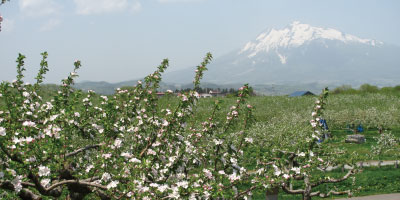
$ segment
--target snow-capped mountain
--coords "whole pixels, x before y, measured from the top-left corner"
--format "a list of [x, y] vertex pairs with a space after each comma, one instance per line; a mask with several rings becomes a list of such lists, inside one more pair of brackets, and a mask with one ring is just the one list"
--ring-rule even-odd
[[[280, 30], [273, 29], [269, 31], [262, 33], [257, 37], [255, 41], [248, 42], [240, 51], [239, 54], [246, 54], [250, 58], [254, 57], [259, 53], [266, 52], [275, 51], [280, 59], [282, 64], [285, 64], [287, 57], [283, 55], [278, 52], [280, 50], [295, 48], [305, 45], [317, 40], [334, 40], [349, 44], [362, 44], [374, 46], [379, 45], [383, 45], [383, 42], [378, 41], [369, 39], [362, 39], [355, 36], [349, 34], [345, 34], [337, 30], [329, 28], [327, 29], [317, 27], [313, 27], [307, 24], [302, 24], [298, 21], [294, 21], [290, 26]], [[327, 48], [329, 47], [325, 44]]]
[[[213, 61], [204, 77], [205, 81], [221, 84], [234, 83], [269, 84], [303, 84], [316, 83], [330, 85], [350, 84], [355, 85], [366, 83], [386, 85], [400, 84], [400, 47], [388, 44], [372, 39], [365, 39], [333, 29], [316, 27], [295, 21], [283, 29], [271, 29], [258, 35], [255, 39], [245, 44], [240, 50], [234, 51]], [[168, 73], [164, 80], [171, 82], [188, 82], [192, 81], [193, 67], [184, 70]]]

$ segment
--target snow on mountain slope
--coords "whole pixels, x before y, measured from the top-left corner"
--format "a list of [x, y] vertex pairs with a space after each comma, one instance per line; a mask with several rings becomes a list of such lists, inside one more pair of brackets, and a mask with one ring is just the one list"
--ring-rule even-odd
[[[279, 30], [273, 29], [267, 32], [262, 33], [257, 37], [255, 41], [248, 42], [239, 52], [239, 54], [246, 54], [250, 58], [255, 56], [261, 52], [268, 52], [272, 50], [277, 50], [281, 48], [289, 48], [298, 47], [308, 42], [318, 39], [336, 40], [340, 41], [344, 43], [359, 43], [374, 46], [379, 45], [377, 46], [383, 45], [383, 42], [378, 41], [369, 39], [362, 39], [355, 36], [349, 34], [345, 34], [337, 30], [329, 28], [325, 29], [325, 28], [314, 27], [310, 25], [301, 23], [296, 21], [289, 26], [283, 29]], [[286, 56], [281, 54], [277, 52], [277, 54], [280, 58], [282, 64], [286, 63]]]

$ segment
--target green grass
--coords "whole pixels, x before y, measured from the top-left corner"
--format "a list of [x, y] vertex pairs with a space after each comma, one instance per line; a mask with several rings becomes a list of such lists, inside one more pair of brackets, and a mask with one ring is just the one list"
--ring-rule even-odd
[[[379, 160], [378, 156], [373, 155], [371, 151], [371, 146], [376, 145], [376, 139], [374, 138], [379, 136], [378, 130], [368, 130], [358, 134], [365, 135], [366, 142], [361, 144], [349, 143], [345, 143], [346, 136], [352, 134], [345, 130], [335, 130], [331, 132], [333, 136], [327, 144], [337, 147], [343, 148], [350, 154], [354, 152], [357, 152], [359, 156], [358, 161], [375, 160]], [[386, 152], [381, 156], [380, 160], [398, 160], [399, 156], [396, 152], [400, 152], [400, 145], [396, 145], [395, 150], [393, 150]], [[400, 129], [395, 129], [390, 131], [392, 134], [398, 138], [400, 138]]]
[[[353, 179], [349, 179], [345, 181], [340, 183], [336, 183], [335, 185], [340, 191], [351, 189], [354, 191], [352, 196], [365, 196], [379, 194], [397, 193], [400, 192], [400, 169], [396, 169], [392, 166], [384, 166], [380, 168], [376, 167], [372, 167], [364, 168], [362, 172], [355, 175], [355, 181], [353, 185]], [[292, 195], [285, 193], [282, 189], [279, 192], [279, 199], [290, 200], [298, 200], [302, 199], [302, 195]], [[253, 194], [253, 200], [265, 199], [265, 191], [258, 191]], [[314, 189], [313, 191], [322, 191], [327, 192], [326, 188], [332, 188], [333, 185], [322, 185]], [[339, 170], [335, 170], [331, 172], [330, 171], [329, 176], [334, 177], [338, 177], [344, 174]], [[335, 195], [324, 199], [346, 198], [348, 195]], [[301, 183], [296, 182], [292, 184], [295, 190], [297, 187], [301, 186]], [[313, 199], [321, 199], [323, 198], [317, 197], [313, 197]]]

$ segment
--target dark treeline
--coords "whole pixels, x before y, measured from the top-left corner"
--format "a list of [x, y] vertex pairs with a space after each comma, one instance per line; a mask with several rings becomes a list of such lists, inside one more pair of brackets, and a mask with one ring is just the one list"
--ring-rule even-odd
[[353, 94], [372, 93], [387, 93], [396, 94], [400, 95], [400, 85], [399, 85], [392, 87], [382, 87], [380, 88], [377, 86], [372, 85], [368, 84], [364, 84], [357, 88], [353, 88], [349, 85], [343, 85], [336, 88], [332, 90], [331, 94]]

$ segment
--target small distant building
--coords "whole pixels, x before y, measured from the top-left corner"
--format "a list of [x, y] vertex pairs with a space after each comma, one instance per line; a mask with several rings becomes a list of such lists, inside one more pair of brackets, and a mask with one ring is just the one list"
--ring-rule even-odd
[[291, 97], [297, 97], [301, 96], [316, 95], [309, 91], [297, 91], [292, 93], [288, 96]]
[[201, 93], [200, 96], [202, 98], [209, 98], [214, 97], [210, 94], [204, 93]]
[[162, 92], [158, 92], [156, 93], [158, 97], [161, 97], [165, 95], [166, 94]]
[[209, 93], [212, 97], [218, 97], [225, 96], [219, 91], [214, 91], [210, 90]]

